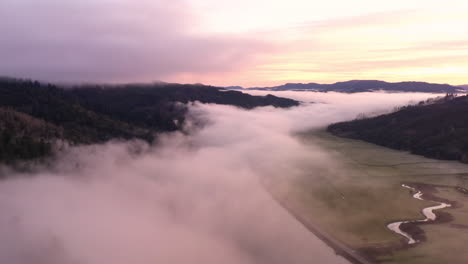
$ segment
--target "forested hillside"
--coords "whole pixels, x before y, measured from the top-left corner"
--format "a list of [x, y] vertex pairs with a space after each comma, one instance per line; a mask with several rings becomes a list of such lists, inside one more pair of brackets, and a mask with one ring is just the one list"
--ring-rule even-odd
[[63, 129], [60, 128], [52, 124], [23, 113], [21, 113], [8, 109], [0, 108], [0, 160], [9, 162], [18, 159], [33, 159], [50, 153], [52, 140], [60, 138], [63, 138]]
[[260, 106], [290, 107], [300, 104], [294, 100], [272, 96], [253, 96], [235, 91], [226, 91], [213, 87], [197, 85], [164, 84], [142, 85], [123, 85], [119, 86], [97, 85], [64, 88], [56, 85], [42, 83], [35, 81], [4, 78], [0, 80], [0, 161], [12, 161], [18, 159], [30, 159], [40, 157], [51, 152], [51, 145], [56, 140], [63, 140], [73, 144], [87, 144], [103, 142], [113, 139], [128, 139], [137, 138], [152, 142], [158, 132], [175, 131], [181, 129], [184, 123], [187, 110], [186, 102], [199, 101], [203, 103], [210, 103], [232, 105], [249, 109]]
[[371, 118], [367, 118], [334, 124], [328, 127], [328, 131], [339, 136], [362, 140], [388, 147], [400, 150], [408, 150], [415, 154], [437, 159], [454, 160], [459, 160], [468, 164], [468, 96], [464, 96], [456, 97], [452, 95], [448, 95], [443, 98], [430, 103], [421, 103], [418, 105], [407, 106], [393, 113], [379, 116]]

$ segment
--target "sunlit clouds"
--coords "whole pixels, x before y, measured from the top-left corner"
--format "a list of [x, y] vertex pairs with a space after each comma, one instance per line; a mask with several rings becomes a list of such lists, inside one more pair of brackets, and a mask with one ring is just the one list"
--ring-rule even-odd
[[301, 23], [297, 22], [287, 27], [270, 31], [272, 41], [282, 46], [277, 53], [269, 55], [263, 62], [244, 74], [248, 75], [255, 85], [261, 85], [267, 80], [275, 84], [287, 82], [305, 82], [310, 81], [327, 83], [352, 79], [382, 79], [390, 81], [399, 81], [416, 80], [457, 84], [467, 82], [466, 75], [468, 68], [467, 7], [461, 4], [459, 6], [446, 3], [446, 8], [427, 5], [425, 9], [402, 5], [400, 10], [356, 14], [351, 12], [347, 15], [322, 19], [314, 19], [313, 14], [318, 12], [320, 5], [313, 9], [309, 18]]
[[143, 82], [158, 80], [219, 85], [267, 86], [291, 82], [316, 82], [329, 83], [354, 79], [380, 79], [388, 81], [425, 81], [455, 84], [468, 84], [468, 2], [455, 0], [441, 1], [340, 1], [336, 0], [322, 1], [293, 0], [287, 1], [254, 1], [186, 0], [168, 1], [90, 0], [76, 3], [45, 0], [39, 4], [31, 0], [7, 0], [0, 2], [0, 14], [7, 23], [0, 23], [0, 33], [5, 37], [0, 46], [0, 56], [9, 63], [0, 63], [0, 75], [27, 77], [56, 81]]

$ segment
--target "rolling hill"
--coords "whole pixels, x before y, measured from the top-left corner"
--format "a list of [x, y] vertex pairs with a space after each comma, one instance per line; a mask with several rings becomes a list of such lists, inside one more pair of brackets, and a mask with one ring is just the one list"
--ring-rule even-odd
[[330, 125], [327, 130], [335, 135], [349, 138], [362, 140], [383, 146], [395, 149], [409, 151], [412, 153], [431, 158], [447, 160], [458, 160], [468, 164], [468, 96], [459, 96], [447, 95], [446, 97], [429, 103], [422, 102], [418, 105], [413, 105], [404, 107], [393, 113], [370, 118], [359, 119]]
[[144, 84], [133, 84], [113, 86], [109, 85], [93, 85], [70, 87], [66, 88], [51, 84], [44, 84], [37, 81], [2, 78], [0, 82], [0, 161], [13, 161], [19, 159], [31, 159], [43, 156], [51, 152], [53, 142], [59, 140], [65, 141], [71, 144], [88, 144], [104, 142], [114, 139], [120, 139], [125, 140], [137, 138], [152, 142], [158, 133], [179, 130], [183, 127], [187, 110], [187, 103], [195, 101], [218, 104], [231, 105], [247, 109], [262, 106], [287, 107], [299, 105], [297, 101], [271, 95], [263, 96], [254, 96], [237, 91], [229, 91], [209, 86], [197, 85], [168, 84], [164, 83], [143, 85]]

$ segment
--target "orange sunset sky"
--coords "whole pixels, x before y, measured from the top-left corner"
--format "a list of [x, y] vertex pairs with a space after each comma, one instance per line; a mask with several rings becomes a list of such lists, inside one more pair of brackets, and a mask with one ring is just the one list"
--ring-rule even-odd
[[279, 1], [249, 0], [228, 1], [224, 0], [87, 0], [77, 3], [61, 3], [66, 1], [3, 0], [0, 4], [0, 16], [8, 23], [0, 23], [0, 33], [8, 39], [0, 45], [0, 56], [10, 61], [0, 66], [0, 75], [66, 82], [145, 82], [159, 80], [171, 82], [198, 83], [217, 85], [267, 86], [293, 82], [310, 82], [329, 83], [354, 79], [377, 79], [389, 81], [423, 81], [456, 84], [468, 84], [468, 1], [433, 1], [405, 0], [383, 1], [355, 0], [351, 1], [333, 0], [322, 1], [300, 0]]

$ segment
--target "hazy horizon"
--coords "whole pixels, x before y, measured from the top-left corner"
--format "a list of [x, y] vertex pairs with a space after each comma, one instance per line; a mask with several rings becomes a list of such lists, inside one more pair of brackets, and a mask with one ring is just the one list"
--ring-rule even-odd
[[[0, 76], [0, 78], [8, 78], [21, 80], [25, 80], [38, 81], [42, 83], [49, 83], [58, 85], [71, 86], [76, 86], [78, 87], [82, 85], [84, 86], [89, 85], [108, 85], [112, 86], [129, 85], [135, 84], [136, 85], [166, 84], [172, 84], [195, 85], [202, 85], [218, 87], [222, 88], [225, 87], [231, 87], [254, 88], [265, 88], [279, 86], [287, 84], [308, 84], [313, 83], [326, 85], [327, 84], [333, 84], [342, 82], [363, 81], [381, 81], [389, 83], [400, 83], [400, 81], [376, 80], [378, 79], [354, 79], [341, 81], [319, 82], [312, 81], [294, 82], [284, 82], [272, 85], [264, 86], [252, 86], [230, 85], [215, 85], [208, 83], [197, 83], [199, 82], [189, 83], [178, 82], [176, 81], [172, 82], [161, 80], [144, 81], [124, 82], [105, 82], [77, 81], [59, 81], [55, 82], [50, 80], [29, 78], [26, 76], [21, 77], [21, 76], [14, 77], [12, 76]], [[440, 83], [427, 82], [422, 80], [410, 80], [408, 81], [401, 81], [402, 82], [417, 82], [437, 84], [456, 86], [467, 86], [468, 84], [462, 84]]]

